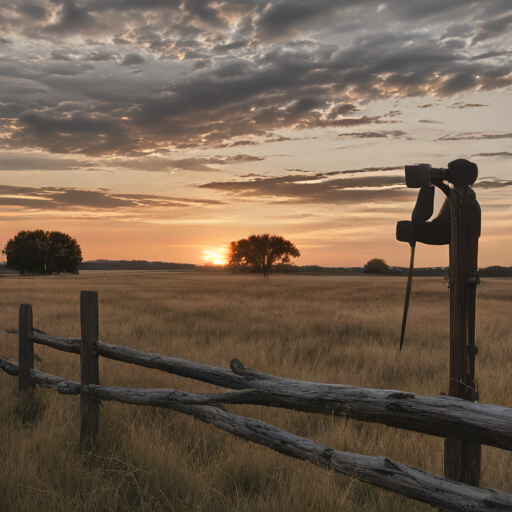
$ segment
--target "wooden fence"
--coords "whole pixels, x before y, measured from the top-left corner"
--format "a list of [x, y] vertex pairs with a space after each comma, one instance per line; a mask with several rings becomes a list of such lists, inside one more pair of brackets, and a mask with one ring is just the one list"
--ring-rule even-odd
[[[308, 382], [278, 377], [248, 369], [237, 359], [232, 360], [229, 369], [136, 350], [98, 341], [98, 292], [81, 291], [81, 338], [55, 337], [33, 327], [32, 308], [27, 304], [20, 305], [18, 366], [0, 358], [0, 367], [8, 374], [18, 376], [20, 393], [31, 394], [35, 385], [51, 388], [64, 395], [80, 395], [80, 448], [82, 452], [93, 451], [97, 445], [99, 418], [99, 401], [113, 400], [131, 404], [166, 408], [190, 415], [244, 439], [270, 448], [283, 454], [356, 478], [360, 481], [450, 511], [512, 511], [512, 496], [499, 491], [455, 482], [388, 459], [338, 451], [331, 447], [297, 436], [268, 424], [225, 411], [219, 404], [249, 404], [292, 409], [299, 411], [341, 416], [419, 432], [440, 437], [471, 441], [512, 451], [512, 408], [482, 404], [448, 396], [428, 397], [400, 391], [361, 388], [349, 386]], [[163, 371], [236, 391], [212, 394], [198, 394], [169, 389], [139, 389], [101, 386], [99, 382], [98, 356]], [[34, 343], [81, 355], [81, 382], [75, 382], [34, 369]]]

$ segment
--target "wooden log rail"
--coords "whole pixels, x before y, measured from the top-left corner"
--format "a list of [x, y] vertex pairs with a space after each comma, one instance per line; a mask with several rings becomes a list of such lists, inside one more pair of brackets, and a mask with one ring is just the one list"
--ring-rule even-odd
[[[482, 404], [451, 397], [428, 397], [400, 391], [373, 389], [293, 380], [262, 373], [246, 368], [238, 359], [232, 360], [229, 369], [98, 342], [98, 292], [81, 292], [81, 338], [55, 337], [32, 327], [32, 306], [25, 304], [21, 306], [18, 331], [19, 367], [0, 357], [0, 369], [20, 379], [19, 391], [31, 395], [36, 384], [67, 395], [79, 395], [81, 404], [80, 447], [82, 452], [93, 451], [97, 445], [100, 400], [112, 400], [137, 405], [161, 407], [188, 414], [244, 439], [270, 448], [288, 456], [307, 461], [356, 478], [361, 481], [449, 511], [483, 511], [512, 510], [512, 496], [501, 492], [452, 481], [388, 459], [338, 451], [331, 447], [292, 434], [262, 422], [225, 411], [219, 404], [246, 404], [270, 406], [309, 412], [342, 416], [447, 438], [460, 439], [512, 450], [512, 409], [493, 405]], [[190, 393], [169, 389], [138, 389], [100, 386], [99, 381], [98, 356], [155, 369], [219, 386], [235, 391], [218, 393]], [[33, 343], [42, 344], [65, 352], [81, 354], [81, 382], [75, 382], [33, 369]]]
[[[263, 422], [231, 413], [212, 405], [197, 405], [206, 395], [196, 395], [173, 390], [150, 390], [108, 387], [91, 384], [83, 387], [83, 393], [100, 400], [113, 400], [131, 404], [156, 406], [187, 414], [248, 441], [265, 446], [290, 457], [306, 461], [351, 477], [355, 477], [360, 481], [449, 511], [460, 512], [495, 512], [499, 510], [512, 510], [512, 496], [492, 489], [475, 487], [445, 479], [384, 457], [369, 456], [339, 451], [329, 446], [295, 435]], [[80, 383], [71, 381], [32, 369], [31, 373], [31, 383], [54, 389], [62, 394], [80, 395]], [[18, 366], [0, 358], [0, 367], [11, 375], [18, 376]], [[198, 401], [190, 400], [191, 396], [199, 397]], [[228, 395], [238, 395], [241, 393], [228, 393]]]
[[[61, 394], [68, 395], [80, 395], [80, 383], [49, 374], [35, 369], [30, 369], [30, 379], [32, 384], [36, 384], [46, 388], [50, 388], [55, 390]], [[13, 376], [19, 376], [19, 370], [18, 366], [4, 359], [0, 358], [0, 368], [5, 372]]]
[[34, 343], [48, 346], [55, 349], [71, 353], [80, 354], [80, 347], [81, 339], [79, 338], [59, 337], [50, 335], [38, 329], [34, 329], [32, 334], [28, 339]]
[[[190, 405], [176, 395], [175, 400], [164, 403], [151, 403], [151, 405], [170, 409], [190, 415], [246, 440], [265, 446], [285, 455], [312, 463], [331, 470], [356, 478], [360, 481], [449, 511], [466, 512], [512, 510], [512, 496], [499, 491], [458, 483], [382, 457], [369, 456], [339, 451], [329, 446], [295, 435], [263, 422], [230, 413], [218, 407], [206, 405]], [[113, 400], [140, 405], [147, 405], [138, 390], [90, 385], [83, 390], [103, 400]]]
[[[377, 423], [445, 438], [457, 438], [512, 451], [512, 408], [478, 403], [447, 396], [429, 397], [401, 391], [373, 389], [341, 385], [317, 383], [284, 378], [254, 371], [246, 368], [235, 358], [231, 363], [231, 369], [155, 354], [148, 353], [125, 347], [107, 344], [99, 341], [93, 344], [97, 354], [107, 358], [155, 369], [230, 389], [243, 390], [243, 392], [205, 395], [183, 394], [189, 404], [251, 404], [293, 409], [299, 411], [342, 416], [362, 421]], [[69, 352], [80, 353], [80, 340], [76, 338], [53, 337], [36, 330], [30, 338], [35, 342]], [[167, 390], [147, 390], [147, 400], [171, 400], [180, 391]]]

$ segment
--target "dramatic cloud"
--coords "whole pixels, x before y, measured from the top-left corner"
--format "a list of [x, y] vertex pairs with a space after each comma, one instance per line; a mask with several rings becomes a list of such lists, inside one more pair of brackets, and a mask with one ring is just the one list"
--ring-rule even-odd
[[84, 170], [96, 167], [96, 163], [90, 161], [66, 158], [56, 158], [42, 154], [14, 154], [4, 153], [0, 159], [0, 171], [63, 171]]
[[296, 2], [293, 0], [279, 0], [281, 1], [270, 2], [258, 17], [254, 21], [257, 39], [285, 40], [291, 37], [298, 35], [306, 29], [312, 26], [329, 20], [329, 18], [338, 12], [342, 11], [351, 5], [356, 4], [354, 0], [341, 3], [335, 0], [321, 0]]
[[[189, 247], [191, 238], [231, 237], [235, 225], [257, 230], [270, 223], [286, 230], [316, 229], [303, 238], [322, 237], [319, 226], [349, 226], [369, 239], [368, 226], [374, 225], [373, 235], [394, 245], [394, 223], [417, 193], [404, 187], [402, 169], [391, 164], [426, 160], [437, 166], [458, 156], [481, 158], [491, 179], [482, 180], [478, 194], [490, 203], [504, 205], [508, 191], [509, 125], [512, 84], [512, 6], [509, 0], [392, 0], [221, 0], [0, 0], [0, 169], [5, 187], [0, 196], [3, 225], [14, 231], [22, 218], [80, 219], [101, 219], [114, 232], [110, 219], [153, 223], [162, 252], [168, 224], [202, 225], [201, 235], [186, 228], [177, 244]], [[506, 221], [492, 229], [511, 231]]]
[[486, 39], [495, 38], [507, 31], [512, 25], [512, 13], [504, 16], [498, 17], [482, 22], [479, 24], [474, 38], [474, 42], [479, 42]]
[[40, 148], [52, 153], [79, 153], [92, 156], [119, 154], [135, 155], [142, 149], [139, 138], [125, 125], [115, 118], [101, 113], [96, 113], [91, 115], [80, 112], [63, 114], [55, 110], [51, 112], [41, 112], [27, 111], [19, 116], [19, 129], [12, 134], [8, 146], [20, 148], [30, 146]]
[[[512, 8], [505, 2], [486, 0], [482, 2], [399, 0], [393, 2], [317, 0], [258, 0], [215, 2], [204, 0], [43, 0], [15, 3], [0, 0], [0, 28], [3, 32], [0, 48], [6, 52], [0, 62], [4, 103], [9, 105], [10, 115], [0, 118], [4, 148], [36, 148], [55, 153], [81, 153], [89, 156], [136, 155], [170, 149], [219, 148], [252, 145], [280, 138], [282, 130], [337, 130], [360, 125], [396, 122], [402, 111], [395, 109], [381, 116], [364, 115], [365, 106], [376, 99], [450, 97], [461, 93], [501, 89], [512, 84], [512, 66], [507, 35], [512, 18]], [[75, 110], [63, 116], [57, 107], [64, 100], [76, 103]], [[472, 108], [483, 104], [458, 101], [452, 108]], [[420, 108], [434, 105], [427, 100]], [[386, 135], [396, 138], [398, 131]]]
[[88, 190], [84, 189], [57, 187], [43, 187], [39, 188], [10, 186], [0, 185], [0, 206], [20, 206], [28, 209], [59, 211], [103, 210], [169, 208], [180, 208], [194, 206], [205, 206], [223, 204], [219, 201], [178, 198], [159, 195], [145, 194], [121, 194], [105, 189]]
[[378, 175], [344, 178], [336, 178], [337, 175], [348, 173], [374, 173], [378, 171], [395, 170], [400, 168], [373, 168], [310, 174], [295, 174], [277, 177], [258, 177], [247, 180], [216, 182], [205, 184], [199, 187], [230, 193], [242, 198], [257, 198], [272, 202], [313, 203], [339, 203], [343, 204], [366, 203], [397, 201], [410, 201], [412, 194], [409, 190], [404, 188], [404, 176], [386, 176]]
[[128, 53], [123, 59], [121, 63], [121, 65], [129, 66], [132, 65], [140, 65], [146, 63], [145, 59], [143, 57], [136, 53]]

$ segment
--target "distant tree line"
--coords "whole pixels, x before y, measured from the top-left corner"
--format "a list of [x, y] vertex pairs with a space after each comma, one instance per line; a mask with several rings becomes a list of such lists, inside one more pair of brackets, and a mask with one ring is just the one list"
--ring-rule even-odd
[[482, 268], [478, 270], [479, 277], [512, 277], [512, 267], [492, 266], [490, 267]]
[[[414, 268], [413, 275], [417, 277], [446, 277], [449, 273], [449, 267], [429, 267], [423, 268]], [[401, 276], [408, 276], [408, 268], [400, 267], [391, 267], [388, 271], [388, 275]]]
[[160, 262], [162, 261], [151, 262], [144, 260], [97, 260], [93, 261], [83, 262], [80, 267], [81, 270], [187, 270], [196, 268], [196, 264], [189, 264], [169, 262]]
[[[479, 268], [478, 271], [479, 277], [512, 277], [512, 267], [490, 266], [491, 267]], [[414, 276], [445, 276], [445, 277], [449, 275], [449, 267], [429, 267], [425, 268], [414, 268]], [[408, 268], [396, 267], [390, 267], [388, 273], [392, 275], [401, 276], [406, 276], [408, 272]]]

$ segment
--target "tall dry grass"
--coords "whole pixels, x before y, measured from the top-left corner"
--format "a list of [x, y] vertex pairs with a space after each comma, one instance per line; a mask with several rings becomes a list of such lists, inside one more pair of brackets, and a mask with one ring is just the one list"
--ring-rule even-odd
[[[236, 356], [247, 366], [268, 373], [305, 380], [404, 390], [433, 396], [448, 388], [448, 290], [440, 277], [415, 279], [406, 341], [402, 353], [398, 356], [398, 341], [405, 288], [404, 278], [350, 277], [272, 276], [268, 282], [257, 276], [158, 273], [152, 274], [91, 274], [82, 276], [1, 278], [1, 328], [16, 329], [19, 303], [33, 304], [35, 326], [56, 335], [79, 336], [79, 290], [99, 290], [101, 341], [223, 366]], [[36, 390], [38, 405], [36, 421], [26, 421], [16, 394], [17, 380], [5, 374], [0, 375], [0, 499], [2, 512], [65, 511], [284, 511], [425, 511], [431, 508], [237, 439], [195, 419], [167, 410], [106, 402], [100, 412], [100, 444], [97, 456], [82, 458], [77, 453], [80, 399], [41, 389]], [[342, 450], [387, 457], [442, 475], [443, 440], [383, 426], [282, 410], [248, 406], [230, 406], [228, 410], [259, 419]], [[512, 406], [510, 368], [512, 353], [511, 287], [508, 279], [485, 279], [479, 288], [477, 327], [477, 374], [483, 402]], [[214, 391], [219, 388], [158, 372], [100, 358], [101, 384], [150, 388], [168, 387], [191, 391]], [[512, 455], [508, 452], [483, 447], [483, 485], [512, 492]], [[79, 357], [36, 345], [37, 369], [79, 381]], [[0, 333], [0, 357], [16, 358], [16, 335]]]

